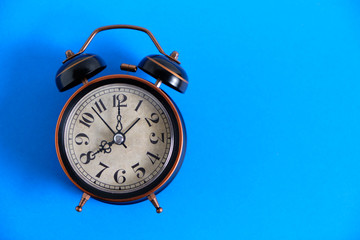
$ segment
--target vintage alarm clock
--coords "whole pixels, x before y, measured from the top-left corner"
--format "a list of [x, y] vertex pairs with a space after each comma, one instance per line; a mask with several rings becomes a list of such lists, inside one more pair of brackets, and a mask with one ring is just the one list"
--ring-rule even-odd
[[[155, 195], [165, 188], [173, 179], [181, 166], [185, 154], [186, 144], [186, 134], [184, 122], [179, 110], [173, 101], [160, 87], [163, 83], [180, 92], [184, 93], [188, 85], [188, 77], [178, 61], [178, 53], [174, 51], [171, 55], [166, 55], [150, 31], [141, 27], [129, 25], [111, 25], [96, 29], [89, 37], [78, 53], [74, 54], [71, 50], [66, 51], [66, 59], [58, 71], [56, 77], [56, 85], [61, 92], [83, 83], [82, 87], [75, 92], [66, 103], [61, 112], [56, 127], [55, 142], [58, 159], [64, 171], [72, 182], [84, 193], [76, 210], [80, 212], [85, 203], [91, 196], [101, 201], [117, 204], [129, 204], [149, 199], [158, 213], [162, 212]], [[117, 74], [105, 76], [89, 81], [88, 80], [103, 70], [106, 66], [103, 60], [97, 55], [84, 53], [87, 47], [97, 33], [113, 29], [130, 29], [145, 32], [151, 39], [162, 55], [151, 55], [144, 58], [137, 66], [128, 64], [121, 64], [121, 70], [135, 72], [140, 69], [156, 79], [155, 84], [135, 76], [124, 74]]]

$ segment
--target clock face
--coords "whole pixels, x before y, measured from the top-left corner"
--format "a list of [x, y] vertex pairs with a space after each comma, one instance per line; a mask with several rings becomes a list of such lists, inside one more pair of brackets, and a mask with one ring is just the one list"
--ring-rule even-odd
[[167, 103], [143, 87], [121, 82], [110, 82], [86, 90], [70, 102], [61, 121], [60, 148], [64, 164], [71, 173], [73, 179], [79, 184], [92, 191], [98, 192], [99, 197], [103, 194], [122, 194], [127, 197], [132, 197], [132, 193], [141, 194], [143, 189], [149, 188], [157, 182], [161, 181], [164, 175], [172, 166], [174, 152], [178, 152], [177, 136], [174, 131], [178, 128], [174, 122], [174, 113], [170, 111]]

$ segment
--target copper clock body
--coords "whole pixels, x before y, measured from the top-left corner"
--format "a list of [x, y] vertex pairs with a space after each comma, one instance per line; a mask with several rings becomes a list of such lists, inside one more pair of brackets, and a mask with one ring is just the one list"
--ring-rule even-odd
[[[57, 156], [64, 171], [72, 182], [85, 193], [99, 200], [117, 204], [127, 204], [141, 201], [160, 192], [171, 182], [180, 168], [185, 154], [186, 144], [186, 134], [184, 122], [178, 109], [170, 97], [155, 85], [143, 79], [128, 75], [109, 75], [94, 80], [86, 84], [74, 93], [62, 109], [57, 124], [55, 138]], [[157, 132], [153, 131], [158, 125]]]

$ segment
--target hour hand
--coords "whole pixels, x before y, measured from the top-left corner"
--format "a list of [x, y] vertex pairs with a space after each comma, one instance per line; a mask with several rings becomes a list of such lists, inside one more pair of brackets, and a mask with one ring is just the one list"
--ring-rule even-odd
[[99, 148], [95, 153], [94, 151], [94, 155], [99, 154], [97, 153], [103, 152], [104, 154], [106, 153], [110, 153], [111, 151], [111, 147], [114, 143], [114, 140], [110, 142], [105, 141], [107, 140], [102, 140], [99, 146]]

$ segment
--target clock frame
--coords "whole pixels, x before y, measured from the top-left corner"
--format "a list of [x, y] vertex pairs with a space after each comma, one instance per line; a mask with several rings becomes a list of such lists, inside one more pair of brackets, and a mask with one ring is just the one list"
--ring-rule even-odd
[[[58, 159], [64, 171], [70, 180], [81, 190], [88, 195], [105, 202], [117, 204], [127, 204], [139, 202], [153, 196], [153, 194], [157, 194], [165, 188], [173, 179], [176, 175], [182, 164], [185, 153], [186, 145], [186, 132], [184, 122], [180, 112], [175, 104], [167, 94], [150, 82], [135, 76], [117, 74], [119, 75], [110, 75], [98, 78], [86, 84], [79, 89], [72, 95], [63, 108], [58, 119], [55, 135], [55, 142]], [[167, 165], [152, 183], [136, 191], [128, 193], [122, 193], [114, 194], [101, 191], [91, 186], [79, 177], [71, 165], [66, 153], [64, 141], [65, 132], [63, 131], [71, 111], [78, 101], [88, 93], [98, 87], [115, 83], [122, 83], [137, 86], [152, 94], [164, 107], [168, 113], [173, 126], [174, 136], [173, 150]]]

